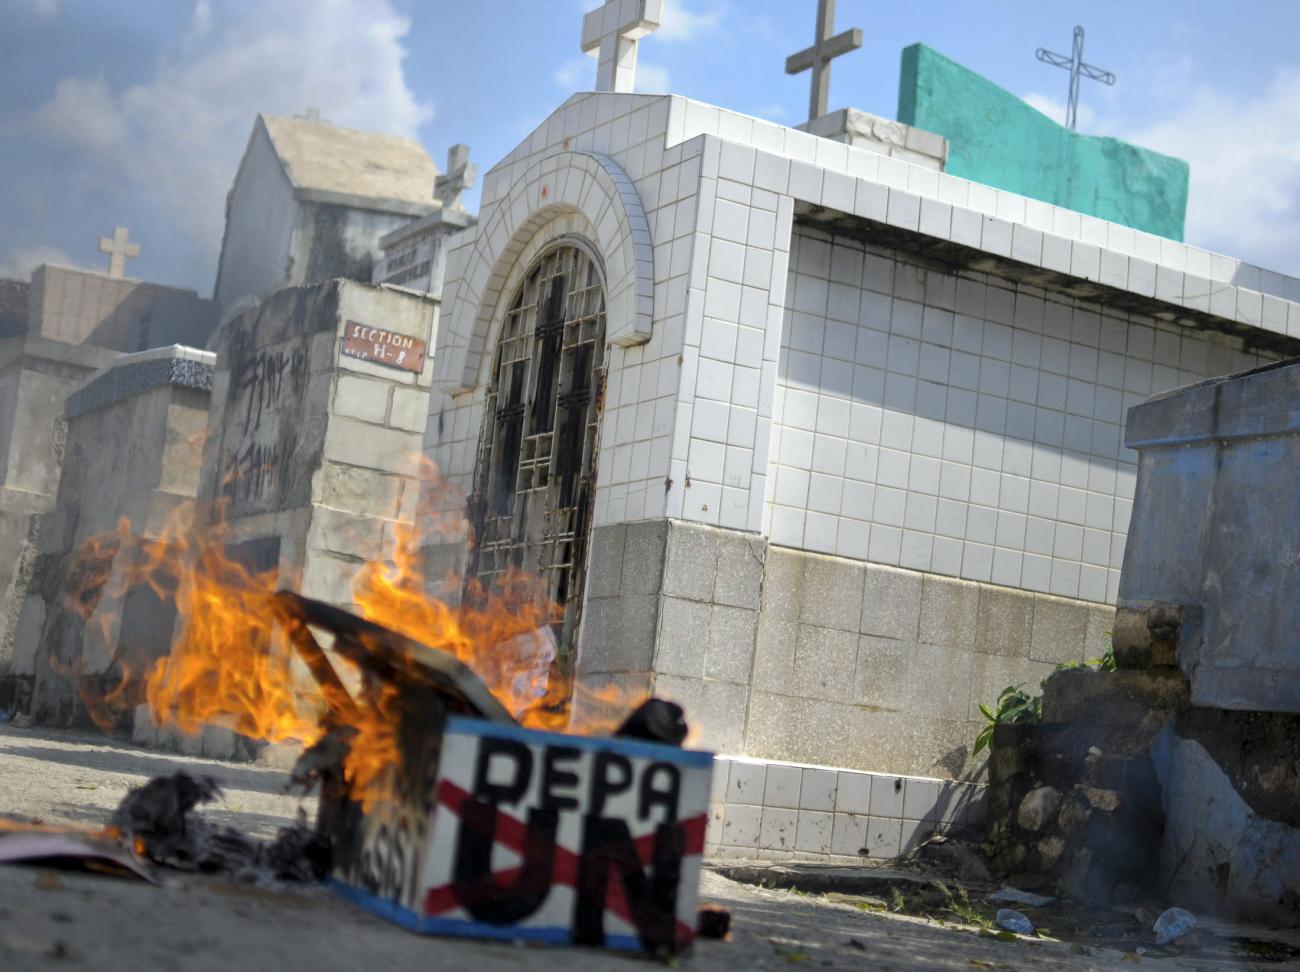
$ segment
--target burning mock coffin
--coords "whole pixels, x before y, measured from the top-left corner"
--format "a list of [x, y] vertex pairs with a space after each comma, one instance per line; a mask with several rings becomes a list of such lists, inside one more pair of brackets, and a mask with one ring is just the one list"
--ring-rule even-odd
[[[296, 645], [317, 678], [331, 707], [371, 706], [382, 710], [392, 738], [381, 740], [369, 771], [348, 747], [358, 740], [351, 728], [327, 734], [299, 764], [322, 780], [319, 828], [334, 843], [333, 883], [342, 894], [358, 904], [412, 931], [665, 952], [681, 952], [693, 939], [713, 756], [653, 740], [682, 738], [658, 711], [641, 709], [624, 729], [640, 738], [579, 736], [521, 728], [474, 674], [458, 660], [329, 606], [291, 595], [281, 595]], [[356, 700], [345, 690], [306, 627], [310, 624], [335, 634], [334, 650], [370, 674]], [[355, 712], [339, 725], [356, 726]]]

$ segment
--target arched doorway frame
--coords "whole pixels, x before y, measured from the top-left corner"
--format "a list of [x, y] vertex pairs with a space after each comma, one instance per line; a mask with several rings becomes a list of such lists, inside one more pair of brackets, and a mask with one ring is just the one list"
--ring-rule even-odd
[[465, 573], [466, 597], [495, 586], [517, 571], [542, 581], [543, 596], [561, 609], [553, 627], [562, 662], [572, 661], [580, 625], [595, 494], [595, 477], [608, 361], [606, 335], [606, 279], [600, 251], [581, 233], [567, 232], [549, 237], [515, 272], [508, 300], [499, 305], [488, 369], [472, 491], [466, 509], [474, 538]]

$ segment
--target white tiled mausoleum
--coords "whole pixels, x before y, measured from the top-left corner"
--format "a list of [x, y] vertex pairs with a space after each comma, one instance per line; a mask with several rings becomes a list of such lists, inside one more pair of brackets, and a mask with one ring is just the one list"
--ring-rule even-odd
[[[485, 175], [479, 224], [451, 240], [425, 450], [466, 498], [484, 553], [445, 545], [429, 552], [486, 579], [510, 559], [551, 578], [570, 604], [561, 645], [586, 679], [648, 689], [683, 702], [705, 745], [752, 762], [954, 780], [978, 770], [969, 753], [981, 721], [977, 707], [1014, 682], [1035, 684], [1059, 662], [1097, 656], [1105, 649], [1131, 503], [1135, 457], [1122, 447], [1125, 410], [1156, 392], [1300, 351], [1300, 281], [884, 155], [673, 96], [577, 94]], [[556, 474], [572, 467], [583, 474], [557, 486]]]

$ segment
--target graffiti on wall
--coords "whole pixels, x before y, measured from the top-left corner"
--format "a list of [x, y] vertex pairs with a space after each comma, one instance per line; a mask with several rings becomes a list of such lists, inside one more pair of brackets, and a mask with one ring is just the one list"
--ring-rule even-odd
[[280, 504], [290, 480], [290, 465], [302, 425], [309, 367], [308, 339], [302, 337], [270, 347], [251, 347], [255, 334], [241, 333], [232, 338], [230, 380], [220, 458], [222, 496], [230, 503], [230, 513], [271, 509]]

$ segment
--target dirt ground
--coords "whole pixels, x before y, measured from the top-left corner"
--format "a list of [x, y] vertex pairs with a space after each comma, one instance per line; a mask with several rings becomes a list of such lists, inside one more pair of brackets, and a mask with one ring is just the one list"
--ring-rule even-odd
[[[634, 967], [648, 960], [587, 949], [543, 949], [412, 935], [355, 908], [321, 887], [285, 892], [173, 874], [166, 885], [0, 865], [0, 970], [71, 969], [185, 972], [278, 970], [473, 969], [477, 972], [553, 967], [557, 961], [573, 971]], [[1296, 963], [1237, 963], [1181, 957], [1153, 958], [1063, 943], [983, 938], [976, 930], [874, 910], [846, 895], [818, 895], [758, 887], [705, 872], [701, 897], [733, 909], [732, 941], [703, 941], [680, 967], [698, 970], [783, 969], [794, 966], [891, 970], [1053, 970], [1057, 972], [1132, 968], [1131, 963], [1166, 971], [1296, 968]], [[0, 817], [101, 825], [127, 790], [155, 775], [183, 768], [216, 776], [226, 788], [225, 800], [204, 812], [263, 837], [295, 816], [301, 801], [282, 793], [286, 775], [271, 768], [191, 759], [141, 749], [102, 738], [0, 727]]]

